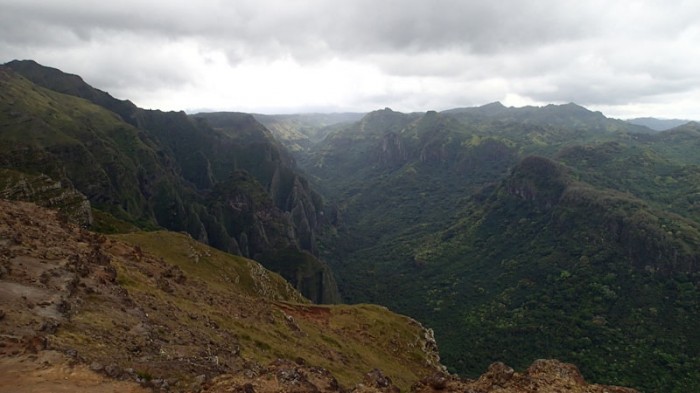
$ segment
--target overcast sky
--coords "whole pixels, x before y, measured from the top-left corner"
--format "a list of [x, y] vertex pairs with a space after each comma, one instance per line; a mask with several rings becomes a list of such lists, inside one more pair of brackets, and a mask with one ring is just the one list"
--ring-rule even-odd
[[366, 111], [387, 107], [402, 111], [426, 111], [480, 105], [495, 101], [514, 106], [575, 102], [613, 117], [653, 116], [671, 118], [700, 119], [700, 1], [554, 0], [384, 0], [168, 0], [156, 1], [0, 0], [0, 62], [26, 58], [82, 76], [89, 84], [146, 108], [169, 110], [228, 110], [271, 113], [307, 111]]

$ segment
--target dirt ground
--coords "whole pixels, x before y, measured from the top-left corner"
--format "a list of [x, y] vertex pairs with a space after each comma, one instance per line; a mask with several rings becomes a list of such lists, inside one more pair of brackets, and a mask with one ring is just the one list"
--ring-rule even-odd
[[151, 391], [134, 382], [117, 381], [94, 372], [84, 365], [72, 365], [62, 354], [54, 351], [42, 351], [37, 354], [6, 357], [0, 358], [0, 393], [73, 393], [82, 392], [105, 393], [146, 393]]

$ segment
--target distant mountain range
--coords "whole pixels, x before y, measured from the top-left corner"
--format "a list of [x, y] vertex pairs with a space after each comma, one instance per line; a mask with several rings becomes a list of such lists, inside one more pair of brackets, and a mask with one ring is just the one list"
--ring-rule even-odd
[[651, 117], [644, 117], [640, 118], [637, 118], [625, 120], [629, 123], [644, 126], [656, 131], [663, 131], [671, 129], [685, 124], [691, 121], [690, 120], [670, 119], [659, 119]]

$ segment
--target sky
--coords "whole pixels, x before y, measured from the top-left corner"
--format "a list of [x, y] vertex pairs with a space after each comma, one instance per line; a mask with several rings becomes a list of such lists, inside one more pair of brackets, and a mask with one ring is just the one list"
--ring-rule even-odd
[[436, 110], [483, 105], [497, 100], [508, 106], [559, 104], [572, 102], [617, 118], [649, 116], [700, 120], [700, 1], [562, 0], [213, 0], [137, 0], [104, 1], [82, 0], [0, 0], [0, 64], [15, 59], [28, 59], [78, 75], [93, 86], [145, 108], [194, 112], [220, 110], [266, 113], [369, 111], [386, 107], [405, 112]]

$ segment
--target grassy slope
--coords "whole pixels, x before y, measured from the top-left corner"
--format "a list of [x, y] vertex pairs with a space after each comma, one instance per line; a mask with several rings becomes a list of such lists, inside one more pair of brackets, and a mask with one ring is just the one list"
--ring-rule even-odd
[[[148, 277], [127, 264], [117, 265], [118, 279], [134, 298], [158, 298], [163, 302], [174, 303], [179, 310], [179, 315], [198, 314], [215, 321], [217, 326], [237, 338], [242, 356], [264, 363], [280, 357], [293, 359], [300, 357], [310, 364], [325, 367], [334, 373], [341, 383], [348, 384], [361, 380], [362, 374], [375, 367], [380, 368], [404, 390], [419, 377], [429, 372], [421, 346], [424, 338], [418, 325], [407, 318], [390, 312], [382, 307], [370, 305], [344, 306], [318, 306], [309, 304], [280, 277], [263, 269], [256, 262], [226, 254], [200, 244], [183, 235], [167, 232], [139, 233], [117, 235], [112, 238], [138, 246], [146, 253], [150, 253], [183, 270], [188, 282], [187, 294], [176, 289], [170, 296], [165, 296], [162, 291], [150, 284]], [[202, 297], [216, 299], [213, 305], [202, 304]], [[179, 318], [179, 323], [199, 324], [187, 318]]]
[[70, 180], [74, 186], [89, 198], [94, 205], [118, 216], [153, 223], [146, 202], [139, 188], [139, 177], [147, 176], [155, 182], [162, 176], [164, 169], [160, 167], [155, 152], [141, 140], [138, 130], [123, 122], [115, 114], [79, 98], [58, 93], [39, 87], [9, 71], [1, 70], [0, 82], [3, 86], [0, 98], [0, 126], [2, 130], [1, 164], [20, 170], [45, 173], [57, 180]]

